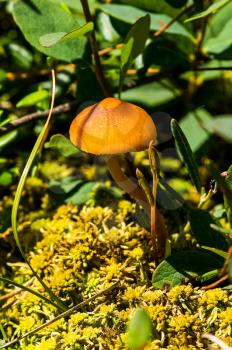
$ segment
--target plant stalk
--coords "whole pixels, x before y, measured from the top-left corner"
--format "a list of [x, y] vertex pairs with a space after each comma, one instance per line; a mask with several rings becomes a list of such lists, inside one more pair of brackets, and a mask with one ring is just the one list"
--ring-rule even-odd
[[[89, 39], [91, 49], [94, 59], [96, 71], [96, 76], [103, 93], [105, 97], [107, 97], [111, 95], [105, 78], [100, 60], [100, 56], [99, 56], [96, 38], [94, 29], [90, 34]], [[80, 0], [81, 2], [86, 21], [87, 22], [91, 22], [92, 20], [92, 16], [90, 12], [88, 1], [89, 0]]]
[[123, 191], [129, 194], [132, 198], [136, 199], [139, 203], [144, 209], [146, 213], [150, 216], [150, 206], [148, 202], [145, 194], [136, 181], [131, 180], [133, 179], [128, 178], [121, 168], [119, 161], [119, 157], [117, 155], [113, 155], [107, 158], [107, 164], [112, 177], [114, 180]]

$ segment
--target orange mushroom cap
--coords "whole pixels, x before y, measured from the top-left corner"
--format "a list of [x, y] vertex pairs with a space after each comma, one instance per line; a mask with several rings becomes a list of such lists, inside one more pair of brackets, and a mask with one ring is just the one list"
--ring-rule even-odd
[[116, 98], [109, 97], [93, 105], [86, 108], [78, 114], [72, 122], [70, 128], [70, 138], [72, 143], [83, 151], [94, 154], [113, 154], [124, 153], [132, 151], [139, 151], [148, 148], [149, 142], [152, 140], [156, 141], [156, 128], [152, 119], [142, 108], [130, 103], [122, 101]]

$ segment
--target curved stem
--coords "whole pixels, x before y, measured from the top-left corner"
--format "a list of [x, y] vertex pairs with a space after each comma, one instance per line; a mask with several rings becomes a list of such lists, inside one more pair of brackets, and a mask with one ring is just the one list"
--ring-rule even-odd
[[145, 194], [141, 188], [139, 187], [138, 183], [127, 177], [124, 172], [123, 172], [119, 163], [119, 157], [116, 155], [111, 155], [107, 160], [108, 167], [112, 177], [122, 190], [138, 201], [140, 205], [144, 208], [145, 212], [150, 216], [150, 206], [148, 202]]
[[[155, 203], [152, 207], [149, 203], [145, 193], [139, 186], [138, 182], [128, 178], [122, 170], [119, 162], [119, 158], [116, 154], [107, 158], [108, 167], [112, 177], [118, 185], [123, 191], [127, 193], [133, 198], [143, 207], [145, 212], [151, 220], [151, 238], [155, 253], [155, 262], [159, 263], [162, 259], [164, 255], [166, 239], [167, 239], [167, 232], [163, 216], [157, 209]], [[153, 181], [153, 191], [154, 201], [156, 201], [157, 181]]]

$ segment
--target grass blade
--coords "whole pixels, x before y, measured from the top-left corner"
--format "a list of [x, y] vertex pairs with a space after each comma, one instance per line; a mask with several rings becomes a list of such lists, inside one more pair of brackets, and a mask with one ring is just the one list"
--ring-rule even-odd
[[105, 289], [99, 292], [92, 296], [69, 309], [60, 314], [52, 319], [30, 331], [17, 338], [12, 340], [5, 344], [1, 345], [0, 344], [0, 349], [4, 349], [19, 342], [21, 340], [27, 337], [36, 333], [42, 329], [61, 319], [62, 318], [70, 316], [73, 313], [79, 309], [86, 305], [93, 300], [94, 300], [100, 296], [107, 293], [119, 285], [119, 280], [112, 285]]
[[193, 153], [186, 137], [179, 125], [175, 119], [171, 119], [171, 127], [173, 136], [175, 140], [176, 146], [179, 152], [182, 157], [185, 164], [188, 170], [188, 172], [192, 182], [195, 186], [198, 192], [200, 193], [201, 189], [201, 184], [199, 174], [197, 167], [197, 165], [194, 158]]
[[42, 293], [37, 292], [31, 288], [28, 287], [24, 285], [18, 283], [10, 279], [6, 278], [0, 277], [0, 280], [4, 282], [15, 286], [32, 294], [38, 297], [48, 303], [52, 305], [56, 308], [57, 308], [57, 305], [52, 301], [47, 298], [41, 294]]

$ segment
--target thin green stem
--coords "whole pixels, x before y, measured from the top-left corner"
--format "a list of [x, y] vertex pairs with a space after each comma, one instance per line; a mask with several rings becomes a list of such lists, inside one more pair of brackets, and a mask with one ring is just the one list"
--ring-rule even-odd
[[40, 293], [24, 285], [22, 285], [18, 283], [7, 278], [0, 277], [0, 280], [6, 283], [11, 284], [21, 289], [22, 290], [24, 290], [34, 295], [48, 303], [52, 305], [56, 308], [57, 308], [57, 304], [47, 298]]
[[4, 340], [7, 341], [8, 339], [4, 329], [0, 320], [0, 331]]
[[151, 236], [155, 251], [155, 256], [156, 262], [158, 262], [159, 252], [159, 244], [156, 229], [156, 205], [157, 187], [158, 183], [157, 170], [155, 156], [154, 143], [153, 139], [149, 145], [149, 155], [150, 167], [152, 174], [152, 187], [153, 203], [151, 206]]
[[54, 105], [55, 97], [55, 72], [52, 68], [52, 88], [51, 105], [48, 117], [46, 122], [41, 132], [38, 137], [36, 142], [31, 152], [24, 169], [19, 181], [14, 200], [12, 210], [11, 218], [13, 234], [18, 248], [22, 256], [28, 265], [31, 270], [33, 274], [38, 280], [41, 284], [45, 290], [56, 303], [52, 302], [59, 309], [63, 311], [66, 310], [66, 306], [52, 291], [44, 282], [36, 272], [28, 260], [24, 252], [19, 239], [18, 229], [17, 225], [19, 204], [20, 202], [25, 183], [36, 156], [41, 150], [43, 146], [47, 136], [51, 123], [51, 118]]
[[151, 205], [151, 234], [153, 242], [155, 245], [156, 258], [156, 262], [159, 263], [164, 258], [166, 242], [168, 235], [165, 225], [164, 219], [161, 213], [157, 210], [156, 203], [158, 183], [158, 170], [157, 166], [155, 150], [154, 142], [152, 139], [149, 145], [149, 159], [150, 167], [152, 174], [152, 180], [153, 182], [152, 187], [153, 201], [153, 205]]

